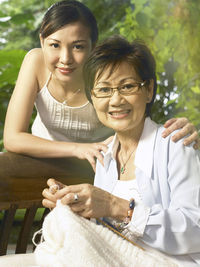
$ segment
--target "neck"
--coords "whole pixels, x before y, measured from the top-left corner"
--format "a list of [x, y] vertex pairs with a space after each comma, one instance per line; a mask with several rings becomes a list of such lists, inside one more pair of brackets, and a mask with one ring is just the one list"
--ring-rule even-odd
[[71, 81], [63, 82], [59, 80], [54, 76], [52, 74], [51, 84], [52, 82], [52, 87], [57, 88], [59, 88], [66, 92], [74, 92], [79, 89], [82, 91], [84, 90], [84, 84], [82, 80], [82, 79], [77, 80], [79, 81], [73, 81], [75, 80]]
[[144, 127], [144, 123], [139, 124], [136, 128], [129, 131], [121, 132], [117, 132], [117, 136], [119, 140], [120, 146], [120, 151], [125, 154], [129, 153], [133, 148], [133, 147], [137, 147], [139, 141], [142, 134], [143, 129]]

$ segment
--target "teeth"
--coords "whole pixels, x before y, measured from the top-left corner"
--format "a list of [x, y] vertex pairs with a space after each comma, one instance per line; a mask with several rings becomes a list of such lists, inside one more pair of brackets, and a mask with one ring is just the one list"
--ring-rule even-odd
[[127, 110], [123, 111], [117, 112], [110, 112], [110, 114], [115, 115], [117, 115], [115, 116], [122, 114], [126, 114], [130, 112]]

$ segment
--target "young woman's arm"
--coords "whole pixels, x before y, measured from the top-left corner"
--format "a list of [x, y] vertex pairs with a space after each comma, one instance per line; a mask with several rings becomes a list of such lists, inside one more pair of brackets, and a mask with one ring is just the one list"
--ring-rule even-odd
[[[7, 150], [13, 152], [38, 157], [77, 157], [80, 159], [87, 159], [95, 170], [95, 158], [99, 159], [102, 164], [103, 160], [103, 157], [100, 151], [106, 152], [107, 148], [106, 144], [102, 143], [84, 144], [64, 142], [55, 141], [51, 141], [34, 136], [28, 132], [28, 130], [36, 96], [39, 89], [38, 77], [42, 72], [45, 77], [45, 68], [42, 55], [40, 49], [34, 49], [28, 53], [25, 57], [20, 70], [15, 88], [10, 101], [7, 112], [4, 131], [4, 145]], [[47, 72], [46, 77], [49, 76]]]

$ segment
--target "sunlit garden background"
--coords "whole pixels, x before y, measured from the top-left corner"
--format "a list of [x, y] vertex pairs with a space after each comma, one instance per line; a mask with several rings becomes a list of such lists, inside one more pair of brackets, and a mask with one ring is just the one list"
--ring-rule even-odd
[[[150, 47], [156, 59], [157, 63], [158, 95], [154, 106], [153, 115], [153, 119], [160, 123], [171, 117], [184, 116], [188, 118], [200, 129], [200, 18], [200, 0], [87, 0], [82, 0], [94, 13], [98, 22], [100, 33], [100, 41], [106, 37], [113, 34], [120, 34], [126, 37], [130, 40], [137, 38], [144, 40], [146, 44]], [[24, 56], [31, 48], [40, 46], [38, 35], [41, 19], [46, 9], [52, 4], [56, 2], [51, 0], [0, 0], [0, 151], [3, 150], [3, 130], [5, 115], [9, 99], [14, 87], [20, 65]]]

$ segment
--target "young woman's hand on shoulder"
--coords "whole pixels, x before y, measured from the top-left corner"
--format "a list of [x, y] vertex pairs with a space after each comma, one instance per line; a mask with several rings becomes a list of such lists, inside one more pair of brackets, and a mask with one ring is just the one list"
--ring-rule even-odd
[[164, 138], [168, 136], [170, 134], [174, 132], [172, 131], [179, 130], [177, 133], [172, 136], [172, 140], [175, 142], [182, 138], [183, 138], [188, 135], [190, 135], [184, 139], [184, 145], [189, 145], [193, 142], [195, 142], [193, 146], [195, 150], [196, 149], [200, 148], [200, 137], [199, 137], [197, 129], [195, 127], [187, 118], [183, 117], [181, 118], [172, 118], [165, 122], [164, 127], [166, 128], [164, 132], [163, 131], [163, 136]]

